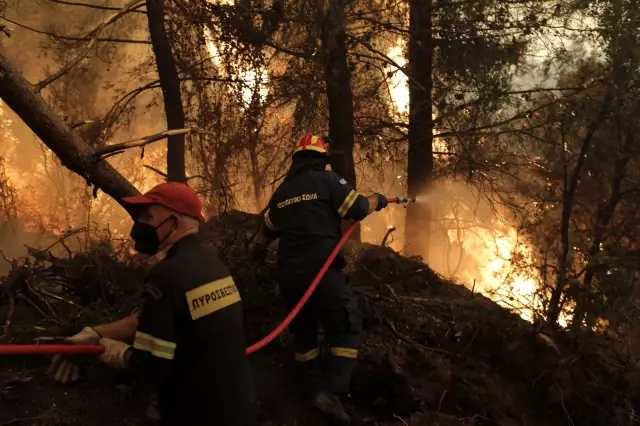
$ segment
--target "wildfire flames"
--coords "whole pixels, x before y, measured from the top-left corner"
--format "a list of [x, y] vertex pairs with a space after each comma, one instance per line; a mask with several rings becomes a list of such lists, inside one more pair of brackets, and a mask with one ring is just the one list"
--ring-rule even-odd
[[464, 253], [468, 263], [455, 278], [471, 288], [485, 295], [506, 308], [516, 310], [525, 320], [532, 321], [534, 311], [542, 308], [536, 296], [538, 274], [534, 271], [523, 272], [521, 265], [516, 268], [513, 261], [517, 256], [520, 264], [528, 265], [533, 263], [532, 247], [523, 242], [516, 229], [512, 227], [502, 226], [495, 229], [488, 229], [479, 225], [463, 229], [449, 229], [448, 236], [451, 242], [458, 242]]
[[[430, 266], [440, 274], [458, 282], [464, 283], [467, 287], [484, 295], [504, 307], [516, 311], [524, 320], [533, 321], [535, 312], [543, 312], [543, 305], [537, 294], [540, 281], [540, 276], [537, 270], [533, 268], [534, 261], [533, 248], [518, 232], [516, 228], [503, 222], [494, 216], [489, 224], [476, 224], [461, 226], [456, 220], [453, 211], [444, 212], [444, 226], [447, 230], [448, 245], [457, 246], [458, 252], [452, 255], [461, 261], [457, 268], [450, 269], [451, 259], [430, 262]], [[389, 84], [389, 93], [398, 114], [408, 113], [409, 95], [406, 76], [399, 70], [394, 69]], [[402, 68], [406, 63], [403, 53], [404, 47], [401, 43], [386, 52], [389, 58]], [[435, 138], [433, 151], [446, 152], [447, 148], [444, 142]], [[403, 250], [403, 241], [396, 240], [391, 246], [398, 250]], [[566, 326], [566, 318], [560, 317], [559, 325]], [[391, 222], [387, 221], [387, 229], [392, 227]]]
[[[536, 291], [539, 285], [540, 277], [535, 269], [522, 268], [522, 265], [532, 265], [535, 261], [533, 248], [519, 235], [516, 228], [503, 223], [494, 217], [489, 227], [486, 223], [468, 226], [463, 229], [457, 227], [453, 212], [443, 212], [444, 223], [449, 222], [446, 234], [449, 245], [457, 247], [459, 258], [464, 261], [453, 271], [442, 262], [434, 262], [430, 265], [442, 275], [447, 276], [485, 295], [505, 307], [516, 311], [526, 320], [533, 321], [534, 311], [542, 309], [542, 301], [536, 298]], [[6, 159], [6, 173], [20, 193], [36, 190], [42, 193], [43, 180], [35, 181], [33, 175], [46, 175], [48, 171], [46, 162], [53, 158], [47, 151], [28, 172], [10, 163], [15, 156], [15, 141], [3, 144], [1, 153]], [[409, 100], [406, 76], [399, 70], [391, 69], [388, 90], [396, 114], [407, 116]], [[249, 104], [256, 84], [266, 88], [267, 74], [266, 69], [241, 71], [239, 77], [246, 87], [243, 91], [243, 98], [245, 105]], [[207, 48], [215, 64], [219, 65], [221, 60], [220, 52], [221, 46], [217, 46], [210, 33], [206, 32]], [[399, 44], [388, 51], [388, 56], [400, 67], [406, 65], [403, 45]], [[6, 127], [12, 124], [0, 104], [0, 119]], [[444, 142], [435, 140], [434, 145], [437, 151], [445, 151]], [[402, 241], [395, 240], [391, 245], [398, 250], [402, 249]], [[385, 223], [378, 223], [386, 228], [396, 221], [389, 218]], [[105, 226], [110, 217], [102, 216], [100, 225]], [[31, 204], [45, 199], [34, 196]], [[10, 129], [2, 128], [4, 132], [11, 135]], [[162, 155], [158, 155], [157, 162], [162, 163]], [[38, 206], [30, 205], [31, 209], [38, 210]], [[135, 182], [143, 190], [141, 182]], [[99, 202], [104, 202], [102, 196]], [[92, 209], [97, 210], [97, 204]]]

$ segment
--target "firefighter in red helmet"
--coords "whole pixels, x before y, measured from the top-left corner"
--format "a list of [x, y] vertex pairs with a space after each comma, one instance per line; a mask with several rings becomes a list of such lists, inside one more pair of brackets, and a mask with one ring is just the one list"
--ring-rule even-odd
[[[257, 398], [247, 355], [243, 326], [243, 309], [239, 292], [227, 268], [215, 253], [204, 247], [197, 236], [200, 223], [204, 221], [201, 202], [197, 194], [184, 183], [168, 182], [158, 185], [145, 194], [121, 199], [122, 203], [135, 220], [131, 233], [136, 251], [154, 257], [147, 275], [139, 308], [132, 315], [116, 322], [84, 328], [81, 332], [66, 339], [71, 344], [100, 344], [106, 348], [99, 360], [115, 368], [128, 368], [142, 386], [156, 390], [162, 426], [208, 426], [212, 424], [230, 426], [253, 426], [257, 424]], [[79, 370], [72, 360], [57, 355], [51, 366], [51, 372], [57, 381], [65, 382], [79, 379]]]
[[[367, 197], [360, 194], [344, 179], [329, 169], [329, 143], [317, 136], [305, 134], [296, 145], [291, 166], [283, 182], [275, 191], [265, 212], [262, 236], [254, 252], [255, 260], [264, 260], [270, 240], [279, 239], [277, 258], [280, 288], [289, 308], [295, 306], [340, 239], [342, 219], [362, 220], [368, 215], [387, 206], [387, 198], [379, 194]], [[291, 324], [295, 342], [295, 360], [302, 377], [300, 382], [310, 386], [312, 405], [342, 424], [351, 424], [340, 400], [340, 395], [348, 393], [353, 369], [355, 364], [361, 339], [362, 325], [361, 315], [347, 277], [342, 271], [346, 263], [341, 252], [327, 272], [313, 295]], [[328, 348], [323, 364], [318, 339], [318, 325], [323, 327], [327, 340]]]

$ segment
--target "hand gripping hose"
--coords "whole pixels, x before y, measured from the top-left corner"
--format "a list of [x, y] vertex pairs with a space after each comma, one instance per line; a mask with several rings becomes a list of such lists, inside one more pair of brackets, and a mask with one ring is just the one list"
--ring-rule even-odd
[[[336, 257], [352, 233], [361, 222], [357, 221], [348, 228], [331, 253], [300, 300], [292, 310], [278, 326], [270, 333], [262, 339], [248, 347], [246, 351], [247, 354], [252, 354], [263, 348], [274, 340], [289, 325], [312, 295]], [[0, 356], [5, 355], [33, 355], [37, 354], [41, 355], [60, 354], [100, 354], [104, 351], [104, 347], [100, 345], [34, 345], [0, 345]], [[415, 198], [396, 197], [386, 199], [388, 203], [405, 204], [411, 202], [415, 202]]]
[[101, 345], [82, 345], [60, 344], [15, 344], [13, 345], [0, 345], [0, 356], [7, 355], [41, 355], [64, 354], [93, 354], [98, 355], [104, 352], [104, 347]]

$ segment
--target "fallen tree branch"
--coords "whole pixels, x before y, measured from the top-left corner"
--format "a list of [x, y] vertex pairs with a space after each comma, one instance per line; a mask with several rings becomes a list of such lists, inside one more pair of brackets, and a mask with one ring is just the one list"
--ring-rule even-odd
[[71, 128], [75, 129], [82, 126], [92, 124], [96, 121], [94, 120], [82, 120], [84, 121], [79, 121], [71, 123]]
[[90, 34], [91, 38], [85, 49], [73, 60], [66, 65], [56, 73], [48, 77], [34, 86], [34, 90], [37, 94], [45, 87], [61, 77], [88, 55], [92, 47], [96, 44], [98, 35], [104, 28], [118, 19], [123, 15], [129, 12], [133, 8], [137, 7], [143, 4], [145, 0], [131, 0], [128, 4], [123, 7], [120, 11], [114, 14], [105, 20], [95, 29]]
[[399, 332], [395, 327], [393, 323], [386, 319], [383, 319], [383, 323], [387, 326], [396, 337], [404, 341], [409, 344], [415, 349], [422, 353], [429, 352], [434, 352], [451, 355], [452, 352], [445, 350], [437, 348], [429, 347], [423, 345], [411, 339], [407, 336]]
[[22, 300], [28, 304], [36, 310], [45, 318], [55, 323], [60, 326], [65, 326], [64, 322], [56, 318], [51, 316], [44, 312], [42, 308], [39, 306], [33, 301], [27, 297], [21, 294], [18, 294], [17, 297], [18, 299]]
[[105, 146], [96, 150], [94, 155], [98, 158], [104, 158], [121, 153], [127, 149], [137, 147], [143, 147], [149, 144], [166, 138], [169, 136], [185, 134], [191, 133], [194, 130], [190, 128], [184, 128], [182, 129], [175, 129], [169, 130], [142, 138], [112, 145]]
[[78, 308], [80, 309], [84, 309], [84, 306], [78, 304], [70, 300], [68, 300], [62, 297], [43, 289], [38, 289], [39, 292], [51, 298], [65, 303]]
[[389, 228], [385, 234], [381, 243], [381, 246], [384, 247], [386, 246], [387, 240], [391, 233], [395, 231], [396, 229], [396, 228], [392, 226], [393, 227]]
[[59, 157], [63, 165], [86, 179], [88, 184], [99, 188], [119, 202], [121, 198], [139, 194], [137, 189], [105, 161], [96, 161], [94, 149], [81, 139], [50, 107], [33, 89], [31, 85], [15, 67], [7, 57], [0, 50], [0, 97], [25, 123], [41, 140], [48, 147]]
[[86, 231], [86, 227], [83, 227], [67, 232], [61, 237], [46, 248], [41, 251], [46, 252], [47, 252], [56, 245], [63, 242], [70, 237]]
[[380, 281], [381, 284], [389, 284], [396, 283], [396, 282], [404, 280], [422, 272], [426, 269], [422, 268], [418, 268], [418, 269], [407, 271], [407, 272], [395, 275], [391, 275], [383, 278]]

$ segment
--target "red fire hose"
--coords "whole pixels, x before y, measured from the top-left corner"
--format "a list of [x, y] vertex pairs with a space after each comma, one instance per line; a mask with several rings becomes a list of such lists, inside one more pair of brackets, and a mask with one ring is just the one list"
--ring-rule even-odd
[[81, 345], [59, 344], [18, 344], [14, 345], [0, 345], [0, 356], [5, 355], [41, 355], [64, 354], [100, 354], [104, 351], [104, 347], [100, 345]]
[[[361, 222], [357, 221], [349, 227], [331, 253], [298, 303], [279, 325], [270, 333], [262, 339], [247, 348], [246, 353], [251, 354], [261, 349], [273, 341], [289, 325], [312, 295], [334, 260], [352, 233]], [[100, 345], [42, 345], [32, 344], [30, 345], [0, 345], [0, 356], [5, 355], [31, 355], [70, 354], [100, 354], [104, 351], [104, 347]], [[410, 199], [402, 197], [394, 197], [386, 199], [390, 203], [400, 204], [404, 203], [415, 202], [415, 199]]]
[[279, 325], [270, 333], [262, 339], [247, 348], [247, 354], [251, 354], [261, 349], [265, 346], [273, 341], [293, 320], [311, 296], [341, 249], [348, 239], [350, 235], [361, 222], [357, 221], [349, 227], [333, 250], [312, 282], [297, 304]]
[[[246, 353], [251, 354], [261, 349], [273, 341], [289, 325], [312, 295], [334, 260], [352, 233], [361, 222], [357, 221], [348, 228], [339, 241], [306, 291], [293, 309], [275, 329], [261, 340], [248, 347]], [[401, 197], [387, 198], [388, 203], [402, 203], [415, 202], [415, 199], [409, 199]]]

